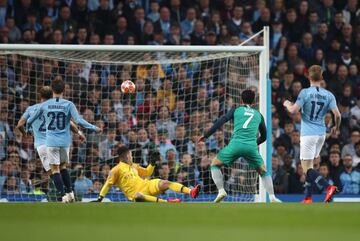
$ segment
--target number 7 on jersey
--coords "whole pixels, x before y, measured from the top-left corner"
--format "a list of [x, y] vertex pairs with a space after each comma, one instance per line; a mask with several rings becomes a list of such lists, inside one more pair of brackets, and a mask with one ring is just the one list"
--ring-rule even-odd
[[243, 127], [245, 130], [247, 127], [254, 115], [254, 113], [244, 112], [244, 116], [249, 116], [247, 120], [244, 122]]

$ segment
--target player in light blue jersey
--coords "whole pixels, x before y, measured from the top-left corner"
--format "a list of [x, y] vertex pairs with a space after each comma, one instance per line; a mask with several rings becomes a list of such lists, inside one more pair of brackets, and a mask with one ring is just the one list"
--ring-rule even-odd
[[302, 120], [301, 119], [300, 156], [301, 164], [303, 169], [306, 174], [305, 189], [306, 195], [303, 203], [312, 203], [311, 193], [313, 183], [315, 183], [326, 188], [327, 192], [324, 202], [329, 202], [337, 191], [337, 187], [329, 184], [317, 171], [313, 169], [313, 163], [314, 159], [318, 158], [326, 137], [326, 128], [324, 120], [326, 113], [330, 111], [334, 114], [335, 120], [335, 125], [331, 128], [331, 132], [333, 133], [338, 131], [340, 126], [341, 118], [334, 95], [330, 92], [320, 87], [320, 82], [322, 79], [322, 72], [321, 67], [317, 65], [314, 65], [309, 68], [309, 78], [311, 86], [301, 91], [295, 103], [292, 103], [287, 100], [283, 104], [289, 112], [293, 114], [301, 110]]
[[[34, 146], [37, 152], [45, 170], [47, 174], [51, 175], [51, 170], [49, 162], [46, 156], [46, 138], [45, 119], [43, 115], [42, 115], [32, 123], [31, 128], [34, 138]], [[25, 129], [24, 131], [24, 126], [29, 118], [35, 113], [38, 108], [40, 108], [42, 102], [46, 101], [52, 97], [52, 89], [48, 86], [44, 86], [39, 90], [40, 96], [40, 101], [41, 103], [33, 105], [28, 107], [18, 122], [16, 129], [20, 131], [22, 134], [26, 134]], [[81, 142], [85, 141], [85, 137], [81, 131], [77, 127], [72, 121], [71, 123], [71, 129], [73, 133], [78, 133]]]
[[27, 129], [31, 126], [36, 119], [43, 115], [45, 119], [46, 139], [46, 156], [49, 161], [52, 172], [52, 177], [57, 190], [61, 194], [63, 202], [67, 202], [74, 201], [74, 196], [72, 190], [72, 186], [70, 176], [67, 167], [69, 160], [69, 152], [72, 141], [70, 130], [70, 121], [71, 119], [77, 124], [85, 128], [99, 133], [101, 129], [89, 123], [80, 116], [75, 106], [72, 102], [62, 98], [65, 86], [63, 79], [54, 79], [51, 84], [52, 94], [53, 92], [53, 98], [44, 102], [27, 121]]

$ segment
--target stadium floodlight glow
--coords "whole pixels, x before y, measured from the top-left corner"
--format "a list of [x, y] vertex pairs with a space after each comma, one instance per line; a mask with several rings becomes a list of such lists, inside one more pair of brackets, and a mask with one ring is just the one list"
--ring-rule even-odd
[[[73, 63], [77, 75], [74, 81], [80, 79], [89, 82], [89, 75], [94, 68], [100, 68], [105, 65], [112, 69], [108, 74], [114, 74], [116, 79], [125, 80], [125, 75], [130, 74], [130, 79], [136, 75], [132, 80], [136, 83], [136, 78], [144, 78], [147, 70], [144, 66], [156, 65], [160, 67], [158, 79], [169, 79], [173, 81], [175, 91], [174, 95], [178, 96], [183, 93], [182, 83], [178, 83], [178, 69], [186, 66], [187, 77], [191, 76], [194, 81], [191, 87], [198, 95], [197, 91], [207, 85], [203, 83], [204, 70], [211, 69], [211, 74], [214, 79], [225, 86], [223, 93], [215, 98], [223, 100], [225, 104], [219, 108], [226, 109], [229, 103], [238, 104], [240, 100], [240, 94], [243, 89], [252, 87], [258, 90], [258, 108], [265, 118], [268, 130], [267, 141], [260, 146], [260, 152], [267, 166], [267, 170], [271, 172], [271, 154], [272, 150], [271, 133], [271, 85], [268, 77], [269, 69], [269, 28], [265, 26], [262, 32], [264, 42], [262, 46], [189, 46], [181, 45], [177, 46], [121, 45], [50, 45], [28, 44], [0, 44], [0, 56], [7, 61], [0, 61], [0, 65], [11, 65], [11, 56], [16, 55], [21, 69], [27, 57], [33, 60], [35, 77], [43, 76], [44, 62], [50, 61], [53, 69], [58, 68], [52, 78], [58, 75], [67, 80], [67, 76], [69, 63]], [[250, 194], [255, 197], [255, 201], [266, 202], [266, 197], [264, 189], [260, 183], [260, 188], [255, 187], [259, 182], [258, 175], [240, 160], [233, 172], [229, 171], [226, 184], [231, 187], [236, 186], [230, 193], [241, 193]], [[192, 99], [187, 96], [183, 98], [190, 102], [184, 103], [190, 115], [187, 130], [190, 139], [193, 132], [203, 128], [206, 123], [196, 123], [202, 120], [202, 115], [208, 113], [193, 105], [198, 98]], [[157, 94], [153, 95], [160, 102], [170, 105], [170, 109], [174, 110], [172, 97]], [[80, 82], [70, 83], [72, 95], [85, 87]], [[31, 94], [35, 96], [40, 82], [34, 82], [36, 86], [31, 90], [36, 92]], [[107, 80], [99, 75], [100, 83], [104, 85]], [[228, 126], [224, 126], [224, 133], [228, 135]], [[206, 101], [211, 102], [213, 96], [207, 96]], [[103, 94], [110, 99], [111, 92]], [[126, 72], [129, 65], [132, 73]], [[193, 163], [202, 160], [194, 158]], [[254, 199], [246, 199], [242, 201], [253, 201]], [[260, 33], [253, 35], [258, 37]]]

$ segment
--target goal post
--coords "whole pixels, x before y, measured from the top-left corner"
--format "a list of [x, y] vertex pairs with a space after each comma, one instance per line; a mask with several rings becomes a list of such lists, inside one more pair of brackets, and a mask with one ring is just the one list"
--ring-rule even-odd
[[[121, 93], [121, 113], [127, 121], [118, 120], [113, 128], [120, 133], [122, 129], [121, 123], [129, 121], [138, 122], [129, 128], [129, 133], [133, 129], [136, 135], [143, 122], [153, 123], [158, 132], [164, 132], [164, 126], [171, 128], [166, 131], [168, 135], [177, 135], [172, 128], [157, 119], [162, 105], [173, 111], [177, 110], [177, 101], [182, 94], [184, 103], [187, 123], [180, 123], [186, 127], [188, 142], [187, 151], [192, 150], [196, 152], [200, 147], [191, 147], [191, 139], [195, 132], [205, 132], [206, 124], [215, 120], [216, 115], [209, 117], [212, 113], [209, 105], [220, 105], [220, 114], [224, 114], [231, 100], [233, 105], [238, 103], [241, 91], [246, 88], [256, 88], [258, 93], [258, 100], [257, 107], [265, 118], [267, 129], [267, 141], [260, 146], [260, 152], [265, 162], [268, 172], [271, 172], [272, 135], [271, 126], [271, 84], [269, 78], [269, 28], [265, 27], [262, 31], [264, 42], [262, 46], [182, 46], [94, 45], [38, 45], [16, 44], [0, 44], [0, 64], [1, 78], [11, 78], [4, 71], [10, 68], [18, 69], [19, 73], [26, 68], [26, 59], [30, 58], [33, 62], [32, 71], [35, 79], [43, 74], [46, 61], [51, 61], [52, 67], [56, 66], [57, 72], [49, 77], [49, 80], [58, 76], [71, 81], [71, 93], [75, 96], [77, 91], [81, 94], [91, 81], [90, 75], [96, 67], [98, 72], [99, 84], [105, 93], [100, 93], [100, 99], [107, 99], [102, 102], [112, 102], [112, 94], [117, 94], [102, 81], [109, 81], [109, 76], [114, 72], [116, 85], [127, 79], [137, 82], [138, 74], [148, 71], [153, 71], [151, 66], [157, 66], [157, 79], [153, 78], [151, 84], [154, 89], [148, 90], [146, 86], [141, 97], [143, 102], [150, 100], [150, 106], [141, 105], [142, 110], [148, 108], [150, 113], [140, 113], [139, 109], [137, 95], [128, 97]], [[266, 195], [260, 179], [243, 160], [239, 160], [227, 173], [227, 186], [236, 187], [231, 190], [229, 201], [247, 201], [266, 202]], [[88, 116], [87, 107], [92, 104], [90, 99], [99, 92], [93, 94], [90, 89], [85, 97], [78, 95], [76, 105], [82, 108], [81, 113], [88, 121], [96, 123], [97, 119]], [[195, 88], [196, 93], [189, 93], [195, 98], [190, 98], [185, 90], [184, 84], [176, 82], [181, 68], [186, 68], [187, 75], [192, 79], [189, 89]], [[214, 137], [212, 143], [206, 145], [214, 145], [229, 137], [231, 126], [225, 126], [222, 133], [223, 137]], [[204, 105], [200, 108], [198, 104], [202, 97], [199, 88], [208, 91], [204, 99]], [[212, 76], [218, 83], [206, 83], [206, 76], [209, 68]], [[69, 72], [73, 68], [81, 68], [81, 72], [76, 72], [76, 78], [69, 78]], [[31, 82], [34, 86], [31, 94], [36, 97], [40, 82]], [[146, 165], [146, 154], [140, 146], [137, 151]], [[202, 172], [195, 169], [194, 176], [196, 180], [201, 181]], [[176, 93], [168, 93], [165, 82], [174, 87]], [[132, 136], [125, 136], [122, 141], [131, 143]], [[244, 193], [253, 197], [236, 198]], [[182, 158], [180, 153], [176, 153], [177, 163]], [[149, 137], [152, 133], [151, 127], [146, 127]], [[206, 155], [211, 157], [211, 150], [208, 146]], [[16, 124], [15, 119], [10, 124], [12, 129]], [[217, 95], [209, 94], [209, 87]], [[111, 159], [111, 152], [103, 155]], [[111, 125], [110, 121], [106, 124], [109, 131]], [[106, 78], [102, 79], [102, 73], [107, 73]], [[136, 103], [135, 109], [128, 103]], [[86, 146], [84, 151], [89, 152], [90, 147]], [[195, 165], [201, 165], [201, 157]], [[95, 108], [104, 108], [101, 103]], [[77, 171], [73, 180], [78, 180]], [[95, 144], [99, 147], [104, 140]], [[29, 103], [36, 101], [33, 96]], [[154, 133], [158, 141], [159, 133]], [[17, 106], [16, 111], [20, 111], [21, 107]], [[211, 201], [205, 198], [199, 201]], [[213, 98], [219, 103], [212, 103]], [[156, 109], [151, 105], [156, 102]], [[13, 55], [17, 61], [14, 65]], [[180, 165], [175, 169], [182, 170]], [[17, 117], [23, 113], [16, 113]], [[22, 193], [23, 197], [29, 193]], [[20, 80], [15, 77], [15, 82]], [[153, 103], [152, 98], [157, 99]], [[101, 139], [91, 136], [97, 140]]]

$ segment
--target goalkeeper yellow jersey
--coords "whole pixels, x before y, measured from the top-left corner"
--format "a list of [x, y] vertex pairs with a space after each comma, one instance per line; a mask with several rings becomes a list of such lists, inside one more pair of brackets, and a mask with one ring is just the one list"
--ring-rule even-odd
[[135, 195], [137, 191], [142, 189], [142, 188], [148, 180], [146, 180], [143, 178], [151, 176], [153, 172], [155, 167], [149, 164], [146, 169], [134, 163], [130, 165], [121, 161], [119, 164], [112, 168], [109, 174], [106, 182], [101, 190], [100, 195], [104, 197], [112, 185], [115, 185], [120, 188], [122, 192], [126, 195], [128, 199], [133, 200]]

